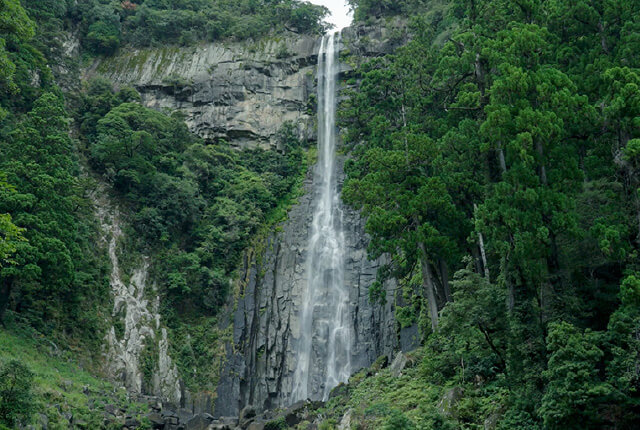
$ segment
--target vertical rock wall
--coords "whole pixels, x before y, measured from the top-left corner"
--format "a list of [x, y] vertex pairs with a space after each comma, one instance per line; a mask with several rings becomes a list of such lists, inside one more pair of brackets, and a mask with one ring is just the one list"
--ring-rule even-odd
[[[216, 416], [236, 416], [244, 406], [251, 405], [260, 410], [289, 405], [296, 363], [292, 361], [299, 334], [301, 305], [306, 279], [307, 246], [313, 214], [312, 196], [313, 180], [310, 174], [305, 185], [306, 193], [292, 209], [281, 230], [267, 238], [264, 250], [256, 250], [246, 256], [232, 319], [233, 329], [233, 343], [228, 346], [228, 360], [219, 385], [215, 411]], [[385, 283], [387, 302], [384, 306], [370, 303], [369, 288], [376, 278], [376, 273], [383, 261], [369, 261], [366, 251], [369, 239], [364, 231], [364, 222], [357, 211], [345, 207], [344, 225], [346, 248], [345, 281], [350, 290], [350, 312], [353, 325], [352, 368], [354, 372], [369, 366], [382, 354], [391, 357], [398, 348], [412, 349], [417, 346], [417, 329], [397, 330], [394, 309], [396, 286], [394, 282]], [[346, 49], [360, 61], [392, 52], [403, 40], [391, 37], [404, 27], [404, 23], [398, 22], [395, 30], [381, 26], [362, 26], [344, 29], [343, 33]], [[343, 76], [350, 74], [350, 66], [342, 65]], [[341, 173], [338, 180], [340, 189], [345, 175]], [[339, 172], [344, 172], [342, 168], [343, 159], [339, 159]]]
[[[148, 279], [149, 262], [146, 257], [128, 273], [121, 267], [119, 255], [119, 243], [123, 235], [119, 211], [106, 199], [107, 191], [101, 187], [93, 197], [97, 215], [103, 231], [111, 266], [110, 284], [114, 303], [111, 321], [111, 327], [106, 336], [105, 355], [106, 373], [134, 394], [151, 393], [166, 401], [179, 403], [182, 396], [178, 371], [168, 352], [167, 330], [161, 326], [159, 310], [159, 299]], [[149, 369], [145, 379], [145, 362]]]
[[[281, 231], [268, 237], [264, 249], [247, 254], [241, 276], [236, 308], [233, 314], [233, 344], [229, 346], [229, 357], [220, 382], [215, 411], [216, 416], [236, 416], [245, 405], [252, 405], [259, 409], [267, 409], [289, 405], [288, 395], [293, 387], [293, 376], [296, 364], [293, 360], [300, 327], [301, 298], [306, 284], [306, 269], [307, 247], [313, 210], [310, 177], [306, 183], [307, 192], [292, 209]], [[370, 261], [366, 254], [367, 239], [363, 221], [357, 212], [347, 209], [344, 215], [344, 223], [346, 247], [345, 281], [350, 290], [350, 312], [353, 325], [352, 369], [356, 371], [371, 364], [381, 355], [391, 356], [398, 347], [400, 339], [396, 327], [393, 300], [388, 300], [385, 306], [371, 304], [369, 300], [369, 287], [375, 280], [380, 261]], [[395, 297], [395, 283], [388, 281], [385, 286], [388, 298]]]

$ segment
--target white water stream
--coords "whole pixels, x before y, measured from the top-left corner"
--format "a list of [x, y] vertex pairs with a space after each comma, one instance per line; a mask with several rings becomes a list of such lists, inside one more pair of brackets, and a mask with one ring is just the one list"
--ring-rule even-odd
[[318, 59], [318, 162], [315, 169], [314, 186], [314, 201], [315, 207], [308, 248], [307, 267], [307, 288], [303, 296], [303, 305], [300, 317], [300, 329], [291, 401], [295, 402], [309, 398], [326, 400], [331, 390], [341, 382], [346, 382], [350, 376], [351, 340], [351, 323], [349, 315], [349, 291], [344, 281], [345, 244], [342, 223], [343, 214], [337, 182], [336, 149], [337, 136], [336, 129], [336, 105], [337, 79], [339, 71], [339, 34], [323, 36]]

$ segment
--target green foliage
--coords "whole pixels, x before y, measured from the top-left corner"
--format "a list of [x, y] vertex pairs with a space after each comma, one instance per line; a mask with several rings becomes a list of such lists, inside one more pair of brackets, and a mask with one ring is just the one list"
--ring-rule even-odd
[[14, 223], [24, 229], [24, 241], [16, 242], [15, 264], [1, 268], [0, 279], [3, 286], [3, 298], [0, 302], [0, 317], [7, 308], [18, 311], [26, 308], [30, 311], [21, 314], [27, 321], [45, 331], [65, 327], [72, 331], [86, 329], [89, 333], [97, 327], [76, 322], [84, 317], [85, 306], [78, 306], [78, 302], [87, 300], [86, 305], [90, 307], [93, 302], [88, 298], [101, 297], [105, 292], [100, 279], [100, 264], [91, 259], [96, 255], [88, 237], [95, 232], [88, 220], [91, 210], [81, 196], [82, 187], [76, 176], [77, 163], [71, 156], [73, 146], [68, 134], [66, 113], [59, 96], [52, 93], [45, 93], [34, 102], [29, 113], [2, 137], [3, 141], [12, 143], [0, 146], [0, 167], [15, 190], [11, 192], [4, 191], [0, 195], [0, 213], [10, 213]]
[[[77, 424], [85, 423], [88, 428], [104, 428], [104, 405], [111, 404], [128, 411], [131, 416], [141, 419], [141, 415], [147, 412], [148, 407], [131, 401], [123, 389], [119, 389], [89, 373], [86, 369], [90, 362], [81, 363], [77, 361], [80, 357], [77, 352], [65, 351], [33, 330], [21, 328], [18, 332], [13, 333], [6, 330], [0, 330], [0, 351], [2, 355], [3, 363], [0, 367], [4, 373], [8, 363], [17, 363], [18, 372], [12, 369], [12, 375], [21, 375], [20, 391], [12, 390], [17, 394], [28, 393], [28, 397], [21, 397], [23, 406], [31, 406], [25, 410], [26, 414], [18, 418], [18, 423], [25, 427], [31, 425], [39, 427], [39, 414], [46, 416], [49, 428], [66, 429], [71, 425], [68, 419], [70, 413]], [[1, 378], [0, 385], [2, 390], [11, 379]], [[8, 423], [8, 428], [18, 428]], [[0, 420], [0, 429], [5, 422]]]
[[28, 17], [18, 0], [3, 0], [0, 10], [0, 91], [14, 93], [18, 91], [18, 87], [14, 81], [16, 70], [16, 65], [14, 62], [7, 43], [13, 44], [27, 41], [33, 37], [35, 33], [35, 28], [34, 24]]
[[33, 373], [22, 363], [12, 360], [8, 362], [0, 365], [0, 422], [8, 426], [14, 426], [19, 422], [28, 419], [33, 409], [32, 391], [33, 377]]
[[264, 429], [267, 430], [283, 430], [289, 428], [289, 427], [286, 422], [284, 417], [281, 417], [281, 418], [274, 420], [269, 421], [265, 424]]
[[[12, 222], [11, 214], [0, 214], [0, 271], [4, 266], [12, 263], [11, 256], [16, 252], [19, 242], [24, 240], [23, 235], [24, 230], [16, 226]], [[0, 177], [0, 194], [15, 192], [6, 182], [4, 182]]]
[[97, 54], [110, 55], [116, 51], [120, 44], [119, 31], [117, 27], [113, 23], [109, 23], [102, 21], [97, 21], [90, 25], [85, 40], [87, 47], [93, 52]]
[[185, 45], [192, 45], [200, 41], [217, 41], [221, 39], [231, 39], [240, 40], [261, 38], [268, 34], [289, 31], [312, 34], [321, 34], [328, 25], [322, 21], [328, 12], [326, 8], [297, 0], [174, 0], [152, 1], [130, 0], [113, 2], [109, 0], [87, 0], [79, 2], [69, 2], [62, 0], [24, 0], [27, 10], [44, 26], [46, 31], [56, 35], [55, 21], [58, 25], [57, 33], [63, 27], [74, 29], [78, 28], [83, 47], [91, 53], [98, 55], [112, 55], [121, 45], [148, 46], [157, 46], [169, 43]]
[[611, 396], [612, 388], [608, 384], [600, 383], [597, 366], [605, 353], [598, 347], [599, 335], [589, 331], [582, 333], [572, 325], [564, 322], [550, 324], [547, 340], [547, 346], [550, 353], [548, 364], [548, 369], [544, 372], [548, 382], [540, 411], [546, 428], [553, 429], [563, 429], [596, 428], [602, 425], [601, 414], [599, 410], [599, 405], [603, 404], [607, 396]]
[[[289, 204], [296, 196], [307, 168], [304, 149], [298, 138], [293, 124], [286, 123], [277, 135], [279, 151], [251, 149], [241, 151], [231, 148], [224, 142], [206, 144], [188, 132], [181, 116], [164, 114], [144, 107], [134, 102], [139, 96], [130, 89], [123, 89], [116, 93], [107, 81], [100, 79], [89, 82], [77, 116], [92, 167], [113, 185], [115, 192], [132, 211], [131, 222], [135, 240], [131, 245], [163, 263], [151, 268], [162, 298], [161, 312], [171, 331], [171, 353], [182, 372], [182, 377], [190, 389], [214, 391], [224, 352], [223, 334], [218, 327], [215, 317], [227, 299], [232, 277], [242, 253], [259, 231], [280, 221]], [[143, 361], [143, 371], [150, 376], [156, 363]]]
[[[612, 2], [562, 1], [507, 2], [499, 0], [458, 0], [451, 2], [447, 17], [437, 13], [435, 2], [350, 2], [361, 22], [382, 15], [411, 15], [412, 40], [391, 55], [373, 59], [360, 66], [351, 77], [346, 99], [341, 106], [340, 119], [349, 153], [343, 197], [367, 216], [367, 231], [371, 236], [370, 255], [390, 254], [390, 264], [379, 271], [378, 279], [396, 277], [422, 307], [420, 316], [430, 316], [423, 367], [429, 381], [440, 386], [476, 384], [477, 389], [456, 407], [459, 421], [481, 425], [473, 418], [482, 410], [504, 428], [594, 428], [625, 427], [638, 418], [638, 358], [636, 285], [640, 206], [640, 165], [638, 40], [630, 36], [638, 27], [639, 3], [631, 1]], [[489, 387], [500, 392], [499, 407], [491, 410], [480, 405], [492, 396]], [[380, 283], [369, 290], [373, 301], [380, 301]], [[398, 322], [407, 324], [407, 309], [398, 309]]]

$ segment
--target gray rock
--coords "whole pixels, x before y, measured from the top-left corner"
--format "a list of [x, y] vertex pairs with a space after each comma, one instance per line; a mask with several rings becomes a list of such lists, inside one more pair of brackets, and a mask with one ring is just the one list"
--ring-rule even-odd
[[185, 427], [186, 430], [207, 430], [210, 424], [213, 422], [213, 418], [210, 416], [200, 415], [196, 415], [187, 421]]
[[209, 430], [230, 430], [235, 429], [235, 425], [230, 425], [222, 422], [218, 420], [214, 420], [209, 426]]
[[499, 422], [502, 415], [503, 414], [495, 412], [491, 414], [484, 420], [484, 430], [495, 430], [497, 427]]
[[38, 423], [39, 427], [43, 430], [48, 430], [49, 423], [49, 419], [47, 415], [42, 413], [39, 413], [38, 416]]
[[290, 406], [285, 412], [284, 417], [286, 424], [290, 427], [294, 427], [301, 422], [306, 418], [306, 410], [309, 403], [308, 401], [299, 401]]
[[441, 414], [446, 417], [455, 417], [455, 407], [459, 401], [464, 395], [464, 389], [460, 387], [454, 387], [446, 391], [438, 404], [438, 408]]
[[352, 416], [353, 410], [349, 409], [342, 418], [336, 429], [337, 430], [350, 430], [351, 428], [352, 420]]
[[165, 420], [160, 414], [156, 412], [153, 412], [149, 414], [148, 413], [147, 417], [151, 423], [153, 429], [163, 429], [165, 425]]
[[[313, 137], [314, 131], [314, 117], [307, 113], [308, 97], [312, 88], [318, 48], [318, 37], [291, 34], [279, 41], [271, 40], [257, 42], [253, 49], [247, 49], [247, 43], [220, 42], [171, 50], [156, 48], [131, 50], [107, 60], [99, 60], [84, 74], [88, 77], [98, 74], [106, 76], [118, 85], [135, 86], [141, 94], [143, 103], [150, 108], [180, 110], [186, 114], [186, 121], [191, 130], [207, 140], [216, 140], [222, 138], [239, 147], [278, 147], [276, 135], [284, 121], [293, 121], [301, 138]], [[291, 55], [288, 59], [277, 58], [283, 44]]]
[[141, 426], [141, 422], [139, 420], [130, 417], [126, 419], [124, 425], [130, 429], [135, 429]]
[[396, 377], [400, 377], [403, 371], [407, 365], [408, 360], [406, 356], [403, 352], [399, 352], [396, 356], [391, 365], [390, 369], [392, 376]]
[[245, 427], [257, 416], [256, 410], [253, 406], [249, 405], [243, 408], [240, 413], [239, 418], [239, 426], [244, 428]]

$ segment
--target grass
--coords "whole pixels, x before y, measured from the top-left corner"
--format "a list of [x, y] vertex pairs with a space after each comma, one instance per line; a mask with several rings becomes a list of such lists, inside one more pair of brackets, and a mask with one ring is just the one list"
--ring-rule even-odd
[[[139, 415], [146, 410], [146, 406], [130, 401], [124, 389], [117, 388], [105, 380], [86, 371], [75, 362], [70, 352], [58, 350], [54, 344], [39, 335], [23, 333], [17, 334], [0, 328], [0, 363], [16, 360], [25, 365], [33, 372], [34, 378], [32, 390], [35, 407], [31, 419], [31, 424], [40, 429], [42, 420], [48, 421], [48, 430], [67, 429], [71, 427], [67, 417], [71, 414], [75, 423], [80, 427], [91, 429], [96, 428], [105, 428], [103, 421], [104, 405], [111, 404], [127, 410], [133, 416]], [[120, 428], [120, 424], [113, 428]]]
[[[335, 428], [333, 423], [340, 422], [341, 418], [347, 411], [351, 411], [351, 423], [358, 423], [358, 429], [372, 429], [395, 428], [390, 421], [392, 417], [405, 419], [414, 425], [406, 428], [433, 428], [433, 419], [437, 414], [436, 406], [440, 393], [439, 388], [434, 386], [427, 381], [418, 365], [404, 369], [400, 377], [394, 377], [389, 368], [364, 370], [351, 377], [348, 388], [344, 393], [330, 400], [320, 412], [324, 419], [327, 429]], [[418, 356], [411, 361], [420, 361]]]

